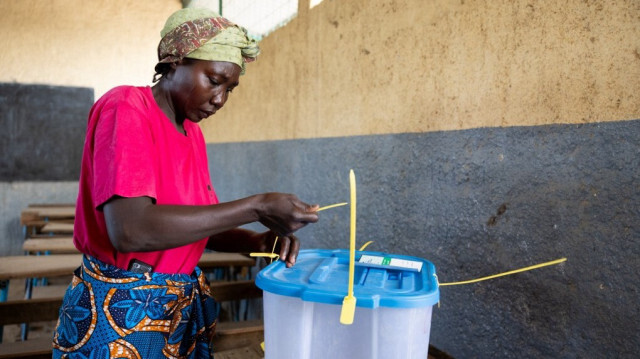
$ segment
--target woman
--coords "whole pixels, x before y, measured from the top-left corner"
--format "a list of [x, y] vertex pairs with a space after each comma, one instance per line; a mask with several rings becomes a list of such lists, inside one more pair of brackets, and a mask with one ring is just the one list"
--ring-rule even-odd
[[[246, 31], [209, 10], [186, 8], [171, 15], [162, 29], [153, 88], [122, 86], [111, 90], [95, 103], [90, 113], [82, 165], [73, 243], [85, 256], [65, 296], [54, 338], [54, 357], [83, 358], [210, 358], [210, 345], [217, 314], [206, 279], [196, 265], [205, 247], [221, 251], [249, 252], [271, 250], [277, 235], [280, 258], [290, 266], [294, 265], [300, 242], [292, 233], [318, 218], [316, 205], [307, 205], [292, 194], [267, 193], [219, 204], [209, 177], [205, 143], [198, 123], [222, 108], [244, 72], [246, 63], [255, 60], [259, 51], [256, 43], [247, 37]], [[260, 222], [270, 230], [257, 234], [237, 227], [252, 222]]]

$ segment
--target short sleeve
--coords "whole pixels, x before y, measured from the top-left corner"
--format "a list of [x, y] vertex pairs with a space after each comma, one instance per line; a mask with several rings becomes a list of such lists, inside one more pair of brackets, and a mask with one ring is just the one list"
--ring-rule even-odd
[[97, 209], [114, 196], [129, 197], [137, 197], [146, 196], [156, 199], [156, 159], [154, 155], [154, 141], [149, 121], [145, 114], [143, 100], [136, 101], [135, 96], [117, 101], [117, 99], [105, 104], [98, 117], [93, 140], [94, 144], [92, 165], [94, 174], [94, 205]]

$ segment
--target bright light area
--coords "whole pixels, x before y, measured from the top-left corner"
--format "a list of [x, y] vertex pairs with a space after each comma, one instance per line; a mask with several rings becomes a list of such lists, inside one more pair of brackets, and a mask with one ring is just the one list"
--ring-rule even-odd
[[222, 3], [222, 12], [223, 16], [236, 23], [246, 28], [252, 36], [260, 38], [285, 24], [297, 15], [298, 0], [229, 0]]
[[321, 3], [324, 0], [310, 0], [310, 8], [312, 8]]
[[[193, 0], [189, 1], [183, 1], [187, 7], [206, 7], [218, 12], [230, 20], [246, 28], [251, 36], [260, 39], [276, 29], [283, 26], [297, 15], [298, 0]], [[310, 9], [321, 3], [324, 0], [310, 0]]]

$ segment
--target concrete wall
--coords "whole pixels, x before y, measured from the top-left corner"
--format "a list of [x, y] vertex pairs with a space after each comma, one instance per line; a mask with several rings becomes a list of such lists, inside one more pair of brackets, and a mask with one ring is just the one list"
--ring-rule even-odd
[[[567, 256], [564, 264], [470, 285], [441, 287], [441, 307], [433, 310], [431, 343], [457, 358], [635, 358], [640, 347], [639, 305], [640, 237], [640, 120], [591, 124], [485, 128], [442, 132], [252, 142], [208, 145], [213, 183], [223, 201], [263, 191], [292, 191], [310, 202], [325, 205], [349, 200], [348, 170], [353, 167], [357, 177], [358, 199], [357, 244], [374, 241], [367, 250], [418, 256], [434, 262], [440, 282], [453, 282], [491, 275]], [[347, 206], [321, 212], [321, 221], [297, 232], [305, 248], [349, 248], [349, 212]]]
[[173, 12], [181, 8], [181, 0], [94, 0], [90, 1], [74, 0], [0, 0], [0, 32], [7, 35], [0, 38], [0, 63], [4, 66], [0, 76], [0, 82], [17, 82], [21, 83], [74, 86], [94, 88], [96, 99], [112, 87], [123, 84], [140, 85], [150, 85], [154, 73], [153, 68], [157, 60], [157, 45], [160, 38], [160, 31], [167, 17]]
[[78, 185], [77, 181], [14, 181], [10, 182], [0, 182], [0, 256], [13, 255], [22, 255], [22, 244], [24, 236], [23, 230], [20, 224], [20, 211], [25, 208], [30, 204], [37, 203], [75, 203], [78, 192]]
[[634, 0], [600, 1], [461, 1], [325, 0], [319, 5], [270, 35], [261, 42], [262, 56], [251, 64], [224, 110], [203, 126], [210, 142], [229, 142], [435, 131], [504, 126], [590, 123], [638, 118], [640, 96], [640, 75], [640, 3]]
[[[223, 201], [262, 191], [291, 191], [309, 201], [324, 205], [348, 200], [348, 170], [354, 168], [358, 181], [358, 244], [374, 240], [369, 249], [414, 255], [433, 261], [442, 282], [472, 279], [567, 256], [566, 264], [472, 285], [442, 287], [442, 306], [434, 311], [431, 342], [457, 358], [634, 358], [640, 350], [639, 296], [640, 248], [640, 162], [640, 4], [636, 1], [582, 1], [554, 2], [501, 1], [325, 1], [262, 40], [262, 55], [249, 69], [224, 109], [203, 125], [208, 139], [212, 178]], [[348, 209], [340, 208], [322, 213], [322, 221], [299, 232], [306, 248], [348, 248]]]
[[[353, 167], [358, 178], [359, 210], [358, 243], [374, 239], [371, 249], [419, 256], [433, 261], [443, 282], [474, 278], [566, 256], [566, 264], [473, 285], [442, 288], [442, 307], [434, 311], [431, 343], [458, 358], [535, 358], [635, 357], [640, 349], [638, 316], [640, 172], [640, 98], [640, 5], [637, 1], [497, 2], [458, 1], [326, 0], [262, 41], [263, 54], [248, 69], [224, 110], [202, 125], [209, 143], [210, 171], [222, 201], [264, 191], [293, 191], [312, 203], [327, 204], [348, 200], [348, 170]], [[5, 68], [0, 81], [94, 87], [97, 99], [108, 87], [123, 83], [145, 84], [152, 75], [158, 31], [166, 16], [181, 4], [167, 0], [160, 11], [156, 1], [3, 1], [0, 22], [4, 32], [1, 60]], [[28, 202], [74, 201], [73, 182], [1, 183], [2, 213], [15, 222], [20, 209]], [[346, 248], [348, 235], [348, 214], [344, 207], [322, 213], [322, 222], [299, 231], [305, 248]], [[78, 45], [69, 58], [62, 48]], [[77, 58], [84, 56], [94, 60], [89, 67]], [[15, 251], [15, 242], [3, 241], [5, 247]], [[27, 39], [38, 46], [21, 46]], [[58, 19], [70, 15], [72, 22]]]

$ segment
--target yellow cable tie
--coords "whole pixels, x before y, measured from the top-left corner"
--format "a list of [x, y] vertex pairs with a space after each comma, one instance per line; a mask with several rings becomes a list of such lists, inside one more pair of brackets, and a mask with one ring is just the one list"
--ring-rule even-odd
[[348, 202], [341, 202], [343, 203], [338, 203], [318, 208], [316, 211], [317, 212], [332, 208], [343, 206], [348, 204]]
[[360, 247], [359, 251], [363, 251], [366, 247], [372, 243], [373, 243], [373, 241], [369, 241], [367, 242], [361, 247]]
[[279, 236], [276, 236], [274, 242], [273, 246], [272, 251], [271, 253], [261, 252], [253, 252], [249, 253], [250, 257], [262, 257], [271, 258], [270, 264], [271, 263], [272, 263], [274, 259], [278, 260], [279, 258], [279, 254], [274, 253], [275, 251], [276, 244], [278, 240]]
[[460, 285], [474, 283], [495, 278], [513, 274], [531, 270], [547, 266], [558, 264], [566, 261], [568, 258], [560, 258], [560, 259], [538, 264], [531, 266], [518, 269], [489, 276], [465, 281], [444, 283], [437, 283], [441, 286], [445, 286]]
[[348, 291], [347, 296], [344, 297], [341, 310], [340, 319], [340, 323], [346, 325], [350, 325], [353, 323], [357, 299], [354, 295], [353, 285], [355, 273], [355, 260], [356, 238], [356, 185], [355, 174], [351, 168], [349, 175], [350, 187], [350, 241], [349, 262]]
[[250, 257], [265, 257], [278, 260], [277, 259], [279, 258], [279, 254], [274, 253], [262, 252], [252, 252], [248, 255], [250, 255]]
[[[272, 251], [271, 253], [274, 254], [275, 252], [276, 245], [279, 237], [277, 236], [276, 235], [273, 246]], [[274, 262], [273, 261], [273, 257], [271, 257], [271, 261], [270, 263]]]

